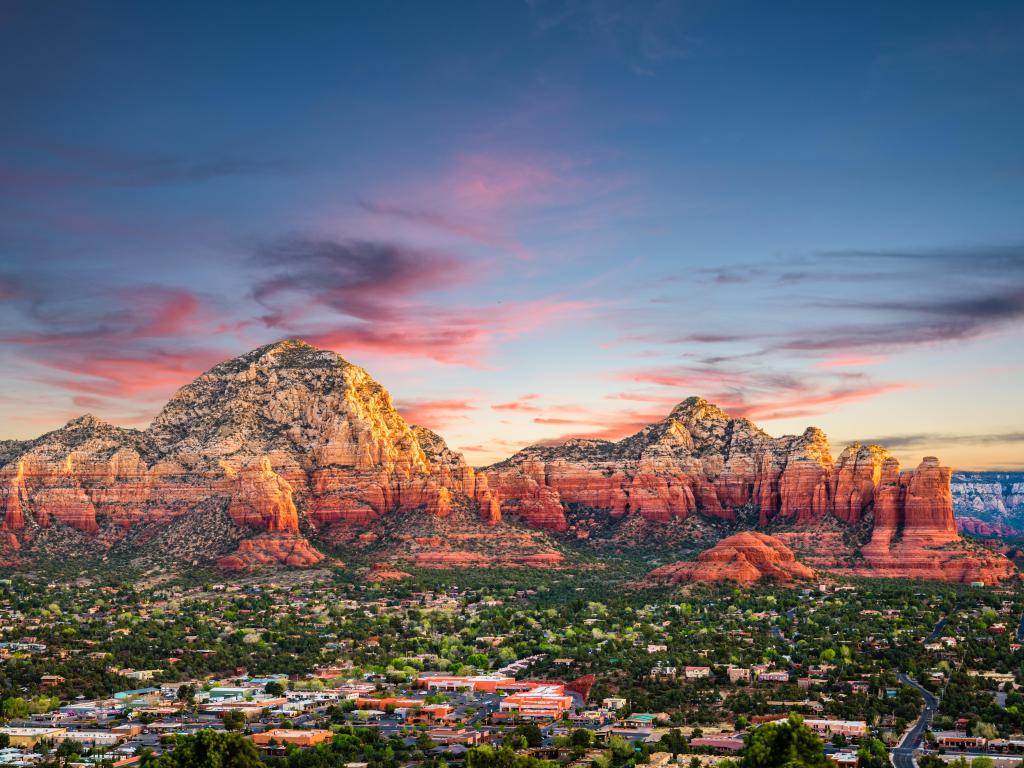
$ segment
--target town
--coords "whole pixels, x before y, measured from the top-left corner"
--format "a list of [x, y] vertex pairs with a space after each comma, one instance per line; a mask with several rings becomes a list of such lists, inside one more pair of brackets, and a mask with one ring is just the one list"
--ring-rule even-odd
[[574, 768], [681, 764], [694, 767], [741, 759], [753, 733], [795, 720], [821, 740], [823, 757], [837, 767], [926, 766], [963, 759], [976, 768], [1018, 766], [1024, 753], [1024, 704], [1019, 625], [1024, 602], [1015, 591], [910, 581], [834, 579], [798, 588], [695, 585], [678, 592], [607, 588], [607, 575], [559, 572], [538, 585], [525, 574], [463, 571], [420, 575], [408, 580], [358, 583], [321, 571], [219, 582], [13, 575], [0, 583], [0, 765], [146, 766], [193, 743], [220, 737], [266, 765], [366, 767], [558, 764]]

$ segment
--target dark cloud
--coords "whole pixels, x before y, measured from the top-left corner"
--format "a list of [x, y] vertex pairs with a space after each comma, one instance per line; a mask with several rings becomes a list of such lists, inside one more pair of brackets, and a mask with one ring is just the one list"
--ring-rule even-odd
[[866, 444], [877, 444], [892, 449], [903, 449], [926, 448], [937, 445], [984, 445], [997, 444], [1024, 443], [1024, 432], [1008, 432], [1004, 433], [966, 434], [932, 433], [920, 433], [891, 435], [859, 441]]
[[251, 262], [266, 273], [257, 276], [253, 290], [254, 297], [271, 311], [264, 319], [269, 326], [281, 326], [289, 316], [304, 312], [311, 301], [347, 317], [367, 321], [397, 320], [403, 311], [403, 306], [412, 296], [432, 290], [452, 287], [465, 281], [469, 273], [463, 263], [453, 257], [428, 251], [413, 249], [392, 243], [358, 240], [326, 240], [297, 236], [277, 240], [258, 249]]

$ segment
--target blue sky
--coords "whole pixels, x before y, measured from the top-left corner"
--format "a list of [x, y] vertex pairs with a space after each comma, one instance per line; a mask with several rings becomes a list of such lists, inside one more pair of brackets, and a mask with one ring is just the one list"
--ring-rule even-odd
[[887, 439], [908, 464], [933, 453], [963, 468], [1024, 467], [1024, 408], [1019, 407], [1024, 306], [1024, 8], [1018, 3], [774, 3], [534, 2], [504, 3], [240, 4], [8, 3], [0, 14], [0, 82], [8, 116], [0, 132], [0, 437], [31, 437], [87, 410], [124, 425], [144, 426], [175, 388], [217, 361], [293, 335], [335, 349], [382, 380], [410, 419], [434, 427], [476, 463], [499, 458], [528, 443], [574, 435], [620, 436], [663, 415], [687, 395], [701, 394], [779, 434], [822, 425], [838, 450], [849, 439]]

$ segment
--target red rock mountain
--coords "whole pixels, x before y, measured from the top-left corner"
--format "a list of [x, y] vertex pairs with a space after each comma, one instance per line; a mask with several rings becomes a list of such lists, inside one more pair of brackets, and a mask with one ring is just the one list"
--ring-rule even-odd
[[768, 580], [781, 584], [787, 584], [814, 578], [814, 571], [797, 561], [792, 551], [780, 539], [755, 531], [746, 531], [727, 537], [711, 548], [700, 554], [695, 561], [676, 563], [656, 569], [646, 576], [648, 581], [658, 584], [673, 584], [692, 581], [706, 582], [729, 581], [745, 584]]
[[338, 523], [364, 524], [389, 512], [418, 509], [443, 517], [456, 496], [468, 496], [492, 519], [498, 514], [484, 479], [477, 483], [473, 470], [431, 431], [409, 426], [395, 409], [389, 394], [363, 370], [332, 352], [316, 349], [300, 341], [288, 341], [258, 349], [219, 365], [178, 391], [146, 431], [119, 429], [87, 415], [31, 442], [8, 445], [5, 465], [0, 470], [0, 525], [11, 547], [22, 547], [45, 529], [62, 524], [110, 543], [123, 538], [134, 526], [170, 522], [197, 508], [224, 510], [243, 535], [236, 552], [220, 559], [229, 568], [274, 562], [307, 566], [324, 559], [301, 532], [300, 521], [316, 532]]
[[[657, 523], [699, 515], [726, 522], [753, 511], [760, 525], [805, 526], [829, 517], [855, 527], [874, 521], [870, 541], [863, 549], [863, 569], [886, 574], [993, 581], [1013, 572], [1007, 561], [963, 548], [953, 523], [948, 470], [929, 458], [914, 472], [900, 472], [897, 462], [878, 446], [850, 446], [834, 462], [824, 433], [812, 427], [799, 436], [775, 438], [697, 397], [682, 402], [666, 419], [618, 442], [576, 440], [554, 448], [531, 447], [496, 465], [475, 471], [434, 432], [407, 424], [394, 407], [390, 395], [362, 369], [331, 353], [296, 340], [263, 347], [215, 367], [178, 391], [146, 430], [119, 429], [87, 415], [32, 441], [0, 441], [0, 559], [45, 553], [54, 535], [68, 533], [106, 548], [141, 545], [163, 536], [165, 540], [202, 538], [223, 567], [238, 569], [264, 564], [313, 565], [325, 557], [311, 542], [359, 541], [372, 544], [397, 520], [412, 515], [449, 523], [440, 552], [419, 551], [409, 558], [423, 565], [495, 563], [494, 555], [450, 547], [452, 541], [530, 542], [530, 536], [505, 524], [503, 518], [556, 534], [568, 528], [566, 509], [573, 505]], [[533, 547], [500, 555], [496, 562], [525, 566], [552, 565], [562, 558], [556, 550]], [[469, 521], [495, 533], [458, 532]]]

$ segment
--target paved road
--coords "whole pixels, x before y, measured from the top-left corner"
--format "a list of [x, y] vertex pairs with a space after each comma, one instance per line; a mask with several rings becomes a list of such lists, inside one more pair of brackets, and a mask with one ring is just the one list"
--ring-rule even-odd
[[[939, 620], [934, 627], [932, 632], [925, 638], [924, 643], [929, 643], [935, 641], [940, 636], [950, 617], [951, 617], [955, 614], [959, 607], [959, 603], [956, 603], [950, 612], [948, 613]], [[1024, 618], [1022, 618], [1022, 626], [1024, 626]]]
[[914, 750], [921, 745], [924, 732], [930, 727], [934, 715], [939, 705], [939, 699], [929, 691], [903, 673], [899, 673], [898, 677], [901, 683], [915, 687], [923, 696], [925, 705], [917, 722], [904, 736], [898, 745], [892, 750], [891, 755], [892, 762], [895, 768], [915, 768], [913, 757]]

